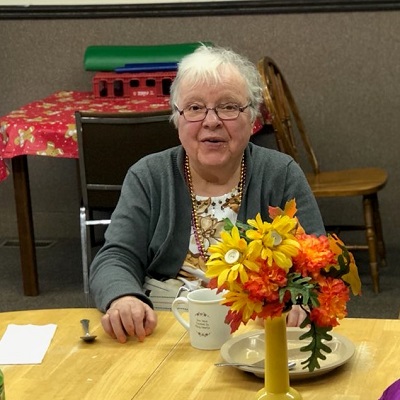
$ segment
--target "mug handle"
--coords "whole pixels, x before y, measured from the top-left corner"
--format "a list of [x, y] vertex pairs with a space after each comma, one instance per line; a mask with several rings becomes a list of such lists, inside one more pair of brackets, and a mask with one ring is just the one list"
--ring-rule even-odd
[[178, 297], [172, 302], [171, 309], [174, 315], [178, 321], [185, 329], [189, 331], [190, 327], [189, 323], [183, 318], [180, 309], [178, 308], [179, 304], [185, 304], [187, 308], [188, 306], [188, 299], [185, 297]]

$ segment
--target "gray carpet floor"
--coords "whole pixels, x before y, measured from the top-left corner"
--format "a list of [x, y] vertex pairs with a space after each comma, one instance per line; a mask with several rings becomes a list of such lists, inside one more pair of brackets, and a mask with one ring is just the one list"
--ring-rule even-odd
[[[5, 240], [0, 240], [0, 312], [27, 309], [64, 308], [86, 307], [83, 292], [81, 259], [79, 239], [52, 240], [50, 246], [38, 246], [37, 254], [40, 294], [33, 297], [23, 296], [19, 251], [19, 247]], [[354, 253], [362, 282], [362, 295], [358, 297], [352, 297], [348, 305], [348, 316], [356, 318], [381, 318], [398, 319], [400, 310], [400, 252], [396, 249], [387, 249], [388, 262], [386, 267], [380, 269], [380, 277], [381, 291], [378, 295], [373, 293], [369, 271], [367, 253], [362, 251]]]

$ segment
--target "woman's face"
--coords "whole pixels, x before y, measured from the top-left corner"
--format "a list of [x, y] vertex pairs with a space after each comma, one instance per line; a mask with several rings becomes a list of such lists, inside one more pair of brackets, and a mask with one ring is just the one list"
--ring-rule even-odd
[[[206, 117], [203, 121], [189, 122], [181, 114], [178, 119], [178, 129], [180, 140], [188, 155], [191, 163], [196, 163], [204, 167], [222, 167], [230, 164], [234, 165], [242, 158], [243, 152], [248, 143], [253, 127], [250, 116], [250, 112], [247, 107], [235, 120], [221, 120], [213, 110], [209, 110]], [[248, 105], [248, 98], [243, 78], [234, 71], [226, 71], [223, 81], [214, 85], [200, 84], [193, 87], [182, 81], [178, 106], [180, 110], [190, 105], [194, 104], [212, 108], [222, 104], [233, 103], [243, 106]]]

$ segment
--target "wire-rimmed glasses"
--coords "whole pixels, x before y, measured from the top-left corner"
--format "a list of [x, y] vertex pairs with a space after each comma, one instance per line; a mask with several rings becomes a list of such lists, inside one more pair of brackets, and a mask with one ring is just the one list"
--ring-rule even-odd
[[250, 105], [250, 103], [244, 106], [234, 103], [230, 103], [220, 104], [212, 108], [209, 108], [203, 105], [194, 103], [196, 104], [191, 104], [180, 110], [175, 103], [175, 107], [179, 114], [183, 116], [188, 122], [196, 122], [203, 121], [206, 117], [209, 111], [214, 111], [220, 120], [234, 120], [238, 118], [241, 112], [244, 112]]

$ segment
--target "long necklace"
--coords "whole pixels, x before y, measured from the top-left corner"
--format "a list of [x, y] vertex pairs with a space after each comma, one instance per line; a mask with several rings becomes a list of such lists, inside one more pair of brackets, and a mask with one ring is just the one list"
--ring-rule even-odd
[[[192, 206], [191, 215], [191, 220], [193, 228], [194, 234], [195, 239], [197, 247], [201, 256], [206, 263], [209, 257], [206, 251], [204, 243], [204, 238], [202, 234], [198, 213], [198, 209], [196, 197], [193, 187], [193, 185], [188, 156], [185, 156], [184, 170], [186, 182], [189, 188]], [[239, 199], [239, 207], [241, 203], [246, 176], [246, 170], [245, 161], [243, 156], [241, 163], [240, 179], [237, 187]]]

